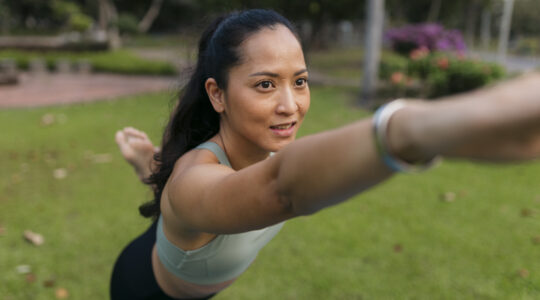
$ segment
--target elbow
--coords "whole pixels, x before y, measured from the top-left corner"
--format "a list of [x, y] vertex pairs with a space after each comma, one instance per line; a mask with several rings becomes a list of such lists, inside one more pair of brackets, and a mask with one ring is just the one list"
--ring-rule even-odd
[[320, 210], [322, 208], [317, 208], [312, 205], [307, 205], [306, 201], [302, 201], [297, 197], [293, 197], [285, 193], [279, 193], [277, 200], [281, 208], [284, 210], [286, 214], [292, 217], [305, 216], [313, 214]]
[[[293, 178], [290, 173], [285, 172], [284, 169], [276, 168], [273, 174], [274, 176], [272, 186], [273, 193], [281, 209], [285, 211], [286, 214], [292, 217], [311, 215], [321, 209], [314, 206], [312, 201], [306, 199], [306, 195], [302, 195], [302, 191], [298, 191], [297, 179]], [[279, 157], [278, 154], [273, 157]]]

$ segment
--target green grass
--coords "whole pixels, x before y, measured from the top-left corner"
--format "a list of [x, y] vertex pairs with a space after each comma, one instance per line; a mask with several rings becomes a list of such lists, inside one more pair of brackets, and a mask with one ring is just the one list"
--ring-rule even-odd
[[330, 49], [310, 52], [306, 54], [306, 59], [309, 67], [319, 71], [323, 71], [325, 75], [341, 78], [355, 79], [359, 81], [362, 75], [363, 61], [363, 50], [360, 48], [349, 48], [345, 49], [341, 48]]
[[93, 71], [136, 75], [140, 74], [151, 75], [174, 75], [176, 71], [173, 65], [166, 62], [150, 60], [139, 57], [128, 50], [122, 50], [103, 52], [46, 52], [24, 51], [2, 50], [0, 53], [0, 60], [5, 59], [14, 59], [20, 69], [28, 69], [29, 64], [32, 60], [38, 58], [45, 60], [48, 69], [54, 70], [56, 63], [60, 60], [66, 60], [75, 63], [84, 60], [90, 63]]
[[[435, 169], [419, 175], [400, 175], [346, 203], [310, 216], [289, 221], [279, 235], [263, 249], [254, 264], [230, 287], [214, 299], [540, 299], [540, 245], [533, 240], [540, 235], [540, 163], [509, 166], [474, 165], [469, 163], [447, 161]], [[124, 246], [147, 227], [148, 221], [138, 216], [137, 206], [151, 197], [148, 189], [139, 183], [130, 168], [120, 157], [113, 140], [115, 130], [130, 125], [143, 129], [157, 142], [170, 107], [169, 94], [151, 94], [110, 101], [35, 109], [0, 110], [0, 125], [0, 225], [6, 229], [0, 237], [0, 299], [54, 299], [54, 289], [61, 286], [69, 291], [71, 299], [107, 299], [108, 281], [114, 260]], [[350, 106], [356, 91], [341, 91], [331, 88], [317, 88], [312, 90], [312, 106], [300, 133], [304, 135], [335, 127], [366, 116], [365, 112]], [[25, 228], [44, 234], [45, 245], [34, 247], [22, 239]], [[14, 269], [21, 264], [30, 265], [37, 279], [30, 283]], [[53, 178], [53, 170], [64, 167], [69, 175], [61, 180]], [[50, 114], [59, 121], [47, 126], [40, 125], [44, 114]], [[111, 162], [95, 163], [94, 154], [111, 154]], [[440, 194], [453, 191], [458, 195], [453, 202], [441, 201]], [[43, 281], [55, 278], [55, 288], [44, 287]], [[518, 276], [518, 270], [527, 269], [529, 276]]]
[[198, 36], [195, 34], [186, 34], [179, 34], [169, 35], [171, 34], [157, 35], [146, 34], [138, 35], [132, 35], [123, 37], [123, 46], [127, 47], [146, 48], [166, 48], [189, 47], [196, 47], [198, 40]]

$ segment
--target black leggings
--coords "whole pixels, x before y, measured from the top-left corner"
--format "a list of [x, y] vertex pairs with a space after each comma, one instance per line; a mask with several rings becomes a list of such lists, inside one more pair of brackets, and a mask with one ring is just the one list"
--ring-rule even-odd
[[[156, 240], [156, 232], [157, 222], [154, 222], [145, 232], [130, 243], [122, 252], [115, 263], [111, 279], [110, 290], [111, 300], [178, 300], [165, 294], [158, 285], [153, 273], [151, 259], [151, 252]], [[204, 298], [190, 299], [193, 300], [199, 300], [210, 299], [213, 295]]]

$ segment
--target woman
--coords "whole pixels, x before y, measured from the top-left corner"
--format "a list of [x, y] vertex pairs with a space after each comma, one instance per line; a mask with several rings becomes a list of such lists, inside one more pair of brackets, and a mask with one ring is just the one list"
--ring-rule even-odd
[[153, 171], [147, 182], [153, 186], [155, 200], [140, 207], [141, 214], [156, 220], [150, 228], [123, 251], [114, 268], [111, 284], [112, 299], [206, 299], [230, 285], [251, 263], [259, 251], [280, 229], [283, 221], [298, 216], [312, 214], [326, 207], [337, 204], [387, 179], [396, 171], [409, 171], [428, 166], [439, 156], [496, 161], [534, 159], [540, 157], [540, 76], [532, 75], [485, 90], [429, 103], [418, 101], [394, 102], [380, 109], [372, 119], [362, 120], [341, 128], [310, 136], [294, 141], [296, 133], [309, 107], [308, 73], [299, 41], [292, 25], [277, 13], [265, 10], [251, 10], [229, 15], [214, 22], [201, 38], [196, 69], [179, 102], [164, 133], [161, 149], [152, 161], [154, 148], [145, 134], [129, 127], [117, 133], [117, 141], [126, 159], [134, 165], [140, 177], [145, 178]]

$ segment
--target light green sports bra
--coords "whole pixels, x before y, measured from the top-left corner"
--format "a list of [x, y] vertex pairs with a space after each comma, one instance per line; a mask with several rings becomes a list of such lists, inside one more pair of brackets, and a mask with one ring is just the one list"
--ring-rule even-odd
[[[162, 226], [162, 216], [159, 216], [156, 237], [157, 254], [166, 269], [181, 279], [190, 282], [204, 285], [221, 283], [235, 278], [242, 274], [255, 259], [258, 253], [282, 228], [284, 222], [262, 229], [236, 234], [229, 234], [219, 235], [209, 243], [199, 249], [184, 251], [170, 242], [164, 234]], [[214, 153], [221, 164], [231, 166], [225, 153], [218, 145], [212, 142], [207, 142], [200, 145], [195, 149], [207, 149]]]

